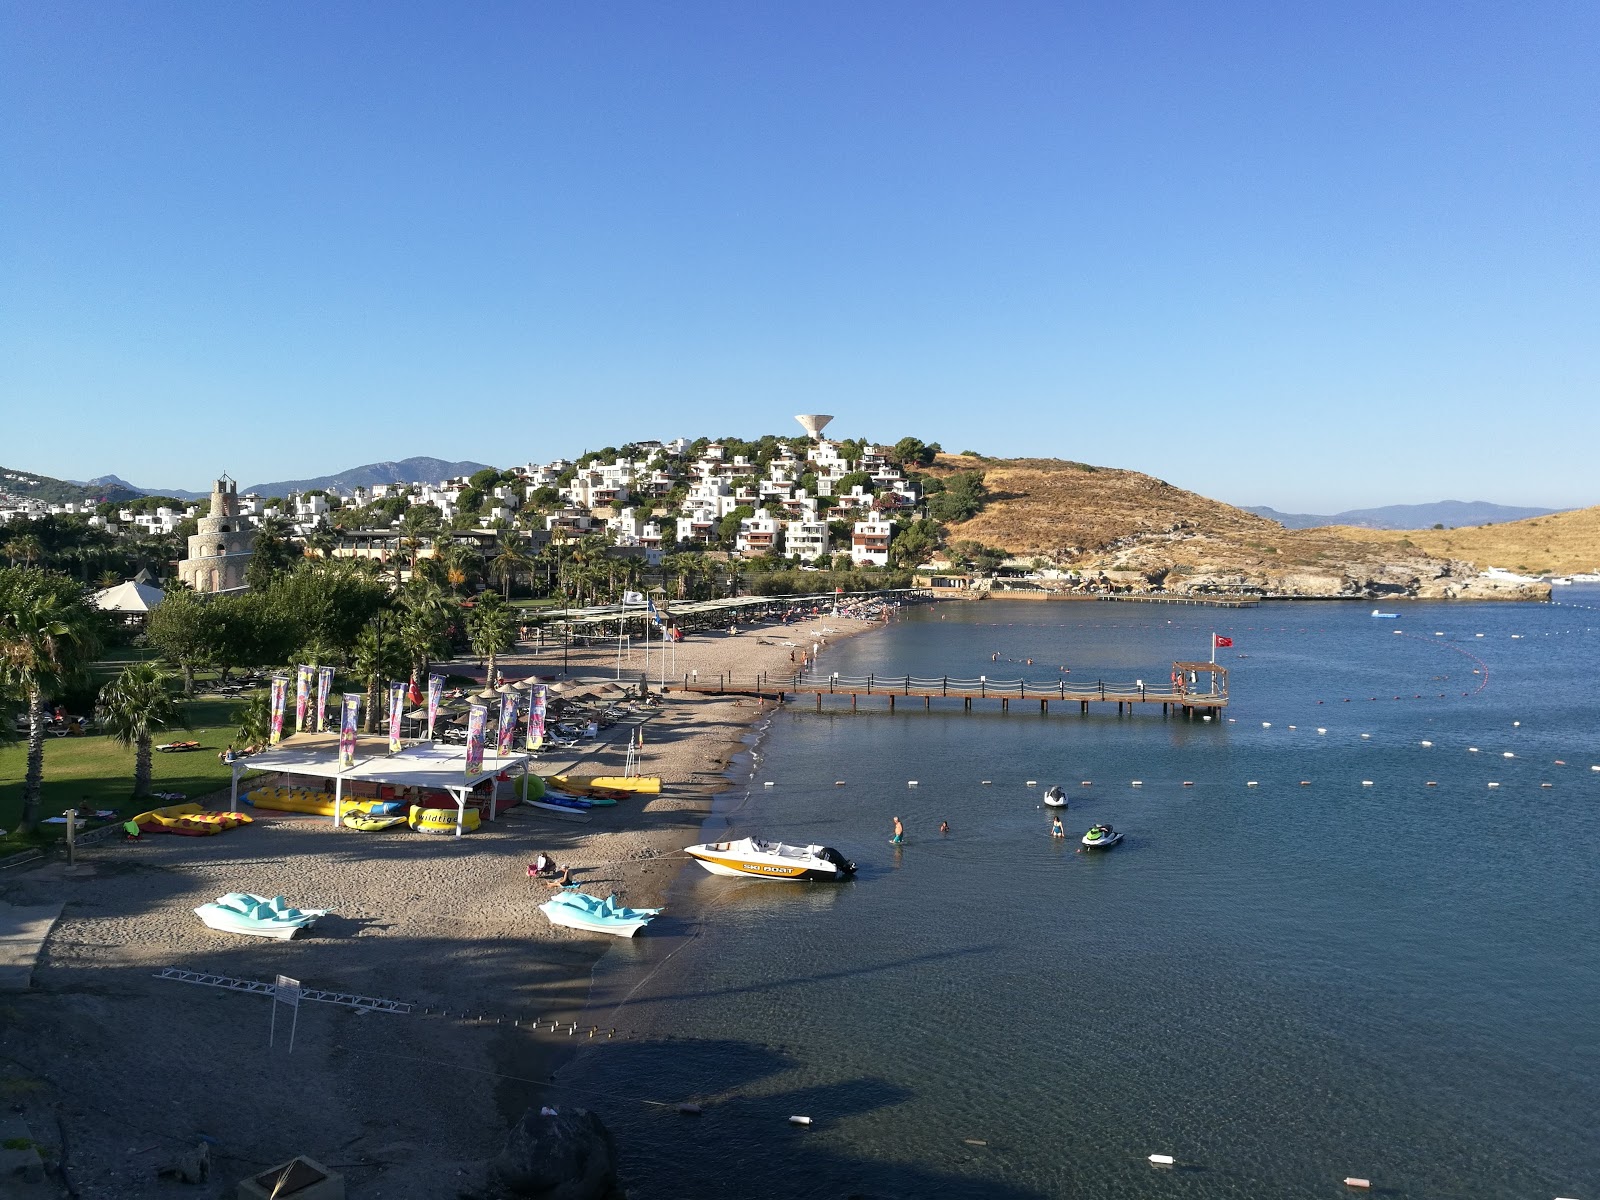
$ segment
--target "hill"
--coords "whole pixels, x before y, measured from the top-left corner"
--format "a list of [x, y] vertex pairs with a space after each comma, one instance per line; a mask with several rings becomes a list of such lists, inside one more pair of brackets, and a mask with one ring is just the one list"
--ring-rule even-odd
[[91, 479], [80, 485], [87, 489], [117, 489], [137, 495], [167, 497], [190, 500], [207, 498], [210, 492], [199, 492], [182, 489], [168, 489], [141, 487], [130, 483], [115, 475], [106, 475]]
[[468, 461], [452, 462], [429, 457], [414, 457], [403, 460], [368, 464], [330, 475], [304, 479], [255, 484], [240, 490], [266, 496], [285, 496], [288, 492], [335, 487], [345, 490], [377, 484], [435, 482], [457, 476], [468, 475], [485, 468], [488, 464]]
[[1543, 508], [1506, 506], [1484, 501], [1467, 502], [1448, 500], [1427, 504], [1394, 505], [1352, 510], [1330, 515], [1284, 513], [1265, 506], [1245, 506], [1245, 511], [1274, 520], [1290, 529], [1337, 525], [1386, 530], [1410, 530], [1430, 527], [1436, 523], [1451, 527], [1484, 525], [1509, 522], [1546, 515], [1563, 510]]
[[103, 485], [93, 481], [87, 485], [53, 478], [33, 472], [0, 466], [0, 493], [20, 498], [30, 498], [57, 504], [86, 501], [124, 501], [134, 499], [144, 493], [121, 484]]
[[990, 495], [986, 507], [973, 518], [949, 527], [951, 540], [971, 539], [1023, 558], [1043, 557], [1057, 566], [1135, 586], [1161, 586], [1177, 592], [1254, 588], [1277, 594], [1367, 597], [1406, 595], [1436, 597], [1544, 594], [1542, 588], [1508, 589], [1479, 579], [1471, 564], [1425, 553], [1416, 534], [1404, 535], [1346, 528], [1291, 530], [1265, 518], [1137, 472], [1050, 459], [980, 460], [940, 455], [932, 472], [943, 475], [964, 468], [981, 470]]
[[1336, 527], [1326, 532], [1365, 544], [1377, 542], [1391, 547], [1404, 541], [1430, 555], [1473, 562], [1479, 569], [1495, 566], [1527, 574], [1566, 574], [1600, 570], [1600, 505], [1508, 523], [1447, 530], [1424, 529], [1393, 532]]

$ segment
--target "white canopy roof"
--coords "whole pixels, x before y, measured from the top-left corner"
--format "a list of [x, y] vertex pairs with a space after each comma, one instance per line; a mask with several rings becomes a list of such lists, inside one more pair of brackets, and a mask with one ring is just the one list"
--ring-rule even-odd
[[340, 768], [337, 736], [322, 735], [313, 740], [290, 740], [271, 750], [240, 760], [245, 770], [273, 771], [405, 786], [444, 789], [468, 788], [507, 770], [520, 767], [530, 759], [526, 752], [500, 756], [485, 748], [482, 773], [470, 780], [466, 775], [466, 747], [427, 742], [414, 743], [395, 753], [361, 755], [362, 750], [371, 750], [375, 739], [361, 738], [356, 763], [347, 769]]
[[143, 583], [131, 580], [96, 593], [93, 598], [97, 607], [105, 611], [142, 613], [151, 611], [163, 601], [165, 593], [162, 589]]

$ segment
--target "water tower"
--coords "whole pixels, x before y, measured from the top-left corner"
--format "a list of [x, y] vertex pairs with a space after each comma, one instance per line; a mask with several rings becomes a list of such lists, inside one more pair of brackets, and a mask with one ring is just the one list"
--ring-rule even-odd
[[795, 419], [800, 423], [807, 434], [813, 440], [820, 440], [822, 431], [833, 419], [832, 415], [812, 414], [808, 415], [798, 415]]

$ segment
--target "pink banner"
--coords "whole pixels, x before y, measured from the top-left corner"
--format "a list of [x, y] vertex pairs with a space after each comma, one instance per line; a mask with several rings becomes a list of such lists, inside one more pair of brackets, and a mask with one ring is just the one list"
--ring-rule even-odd
[[402, 748], [401, 733], [406, 695], [406, 686], [400, 682], [390, 685], [389, 696], [389, 716], [388, 727], [390, 752], [397, 752]]
[[270, 743], [275, 746], [281, 741], [286, 707], [288, 680], [284, 677], [274, 677], [271, 682], [270, 701]]
[[519, 696], [513, 692], [508, 692], [501, 697], [497, 735], [497, 752], [501, 757], [513, 753], [519, 706]]
[[530, 704], [527, 721], [527, 749], [536, 750], [541, 746], [545, 731], [545, 721], [548, 702], [547, 685], [538, 685], [530, 690]]
[[354, 765], [356, 752], [360, 709], [363, 697], [360, 693], [346, 693], [343, 697], [340, 728], [340, 769], [345, 769]]
[[310, 700], [310, 692], [315, 668], [308, 665], [299, 665], [296, 671], [296, 733], [307, 731], [307, 719]]
[[431, 674], [429, 678], [427, 698], [427, 727], [426, 738], [430, 741], [434, 740], [436, 719], [441, 705], [445, 679], [443, 675]]
[[483, 763], [487, 716], [487, 706], [479, 704], [470, 705], [469, 712], [465, 772], [468, 779], [472, 779], [483, 773]]
[[315, 730], [322, 733], [326, 728], [327, 707], [334, 679], [334, 668], [329, 665], [318, 668]]

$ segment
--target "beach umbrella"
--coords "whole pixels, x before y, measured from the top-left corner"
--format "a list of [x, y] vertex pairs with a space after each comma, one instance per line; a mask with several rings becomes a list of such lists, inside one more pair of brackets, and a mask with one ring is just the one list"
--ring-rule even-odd
[[479, 692], [474, 693], [475, 698], [486, 700], [495, 700], [499, 698], [499, 693], [494, 689], [487, 686]]

